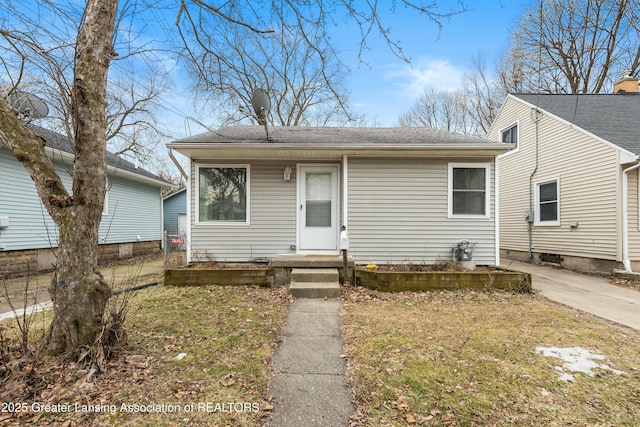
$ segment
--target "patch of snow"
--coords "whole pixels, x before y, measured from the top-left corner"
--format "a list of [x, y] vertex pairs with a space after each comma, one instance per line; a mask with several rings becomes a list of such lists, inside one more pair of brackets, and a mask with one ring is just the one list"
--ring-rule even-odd
[[556, 365], [555, 369], [560, 373], [560, 380], [573, 382], [575, 379], [571, 372], [582, 372], [592, 377], [596, 374], [592, 371], [597, 368], [611, 371], [619, 376], [625, 373], [612, 368], [605, 364], [596, 362], [606, 360], [605, 356], [593, 353], [588, 350], [578, 347], [561, 348], [555, 347], [536, 347], [536, 352], [545, 356], [563, 359], [565, 362], [561, 367]]

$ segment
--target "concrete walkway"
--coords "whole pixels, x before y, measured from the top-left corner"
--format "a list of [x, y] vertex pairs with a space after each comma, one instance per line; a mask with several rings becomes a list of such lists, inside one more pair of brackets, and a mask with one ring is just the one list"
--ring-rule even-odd
[[274, 355], [273, 364], [275, 375], [269, 387], [269, 393], [274, 396], [273, 404], [274, 408], [266, 424], [271, 427], [326, 426], [336, 427], [348, 425], [350, 417], [354, 410], [352, 403], [352, 393], [345, 374], [346, 364], [341, 355], [343, 351], [340, 322], [340, 300], [335, 298], [323, 299], [303, 299], [295, 299], [289, 309], [289, 313], [284, 326], [284, 338], [281, 346]]
[[540, 266], [509, 260], [501, 260], [501, 267], [531, 273], [533, 289], [539, 292], [548, 299], [579, 310], [640, 331], [640, 292], [611, 284], [605, 277], [583, 274], [558, 268]]
[[[0, 320], [14, 317], [17, 313], [20, 317], [26, 309], [27, 314], [51, 307], [50, 297], [47, 289], [53, 273], [44, 273], [28, 277], [0, 280]], [[141, 284], [140, 280], [144, 281], [147, 277], [163, 273], [163, 259], [140, 260], [132, 259], [130, 264], [126, 264], [100, 268], [106, 281], [116, 290], [122, 289]], [[27, 300], [25, 305], [25, 287], [27, 291]], [[139, 281], [135, 284], [131, 282], [133, 278]], [[16, 314], [11, 309], [11, 304], [16, 309]]]

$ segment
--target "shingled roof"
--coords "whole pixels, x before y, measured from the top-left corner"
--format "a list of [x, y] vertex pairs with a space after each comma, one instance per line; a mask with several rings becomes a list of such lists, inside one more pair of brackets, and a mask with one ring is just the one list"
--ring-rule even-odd
[[[485, 144], [490, 142], [483, 138], [424, 127], [367, 128], [359, 127], [316, 127], [294, 126], [269, 127], [269, 136], [274, 143], [345, 144], [444, 144]], [[244, 126], [240, 125], [226, 127], [175, 141], [175, 143], [253, 143], [265, 141], [265, 132], [263, 126]]]
[[[68, 137], [44, 128], [30, 124], [29, 127], [33, 132], [42, 137], [45, 141], [45, 145], [56, 150], [71, 154], [74, 154], [74, 148], [73, 141]], [[107, 165], [123, 171], [126, 171], [151, 180], [159, 181], [159, 184], [171, 185], [160, 177], [150, 172], [136, 166], [132, 163], [112, 153], [107, 152]]]
[[552, 114], [634, 154], [640, 154], [640, 93], [627, 93], [625, 94], [565, 94], [561, 95], [551, 94], [513, 94], [513, 96]]
[[477, 137], [428, 128], [411, 128], [405, 127], [389, 128], [337, 127], [289, 127], [283, 126], [269, 127], [269, 140], [262, 126], [254, 126], [231, 126], [175, 141], [167, 145], [170, 149], [174, 149], [192, 159], [282, 159], [315, 160], [338, 160], [346, 156], [403, 157], [493, 157], [514, 147], [510, 144], [492, 141]]

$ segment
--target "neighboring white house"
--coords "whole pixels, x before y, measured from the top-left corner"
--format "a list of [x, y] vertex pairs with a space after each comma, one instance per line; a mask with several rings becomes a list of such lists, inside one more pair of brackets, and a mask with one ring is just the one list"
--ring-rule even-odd
[[[100, 230], [101, 260], [107, 260], [131, 257], [158, 251], [162, 235], [162, 188], [169, 188], [170, 184], [155, 175], [140, 168], [127, 161], [112, 154], [107, 154], [108, 188]], [[6, 275], [26, 273], [49, 269], [54, 261], [59, 231], [42, 204], [30, 177], [25, 169], [6, 147], [0, 146], [0, 271]], [[73, 142], [62, 135], [32, 125], [32, 130], [44, 138], [51, 157], [66, 188], [71, 189], [73, 162]]]
[[517, 147], [499, 157], [500, 225], [500, 248], [503, 256], [514, 259], [555, 262], [572, 269], [595, 271], [608, 271], [622, 267], [630, 271], [640, 269], [639, 173], [640, 161], [640, 98], [637, 79], [628, 78], [616, 84], [616, 94], [582, 95], [509, 94], [488, 134], [488, 140], [512, 142]]
[[346, 226], [350, 240], [349, 254], [356, 263], [430, 263], [440, 259], [451, 259], [453, 247], [462, 240], [476, 242], [473, 258], [476, 264], [498, 264], [495, 176], [495, 157], [513, 147], [509, 144], [490, 142], [484, 139], [425, 128], [369, 128], [275, 127], [269, 129], [269, 140], [261, 126], [232, 126], [173, 142], [167, 145], [190, 159], [190, 180], [187, 190], [188, 257], [190, 261], [211, 260], [240, 262], [256, 259], [273, 259], [280, 255], [339, 254], [339, 235], [342, 226]]

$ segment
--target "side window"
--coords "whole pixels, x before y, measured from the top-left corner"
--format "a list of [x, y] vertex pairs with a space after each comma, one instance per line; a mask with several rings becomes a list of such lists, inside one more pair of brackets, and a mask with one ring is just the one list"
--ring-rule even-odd
[[486, 164], [449, 164], [449, 217], [463, 216], [472, 217], [489, 217], [489, 182], [490, 166]]
[[518, 125], [516, 124], [512, 126], [501, 132], [501, 141], [505, 143], [509, 143], [514, 144], [517, 146], [514, 148], [518, 148]]
[[552, 226], [559, 225], [560, 221], [560, 194], [559, 179], [555, 178], [547, 181], [536, 183], [536, 202], [535, 225], [547, 225]]

